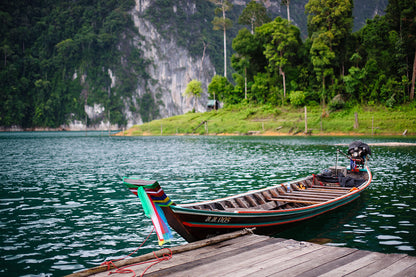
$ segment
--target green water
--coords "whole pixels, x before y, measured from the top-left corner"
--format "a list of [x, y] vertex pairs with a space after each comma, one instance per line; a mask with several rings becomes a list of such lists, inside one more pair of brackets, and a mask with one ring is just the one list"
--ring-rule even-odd
[[[150, 219], [145, 217], [137, 199], [122, 184], [122, 176], [133, 176], [158, 180], [170, 198], [179, 203], [184, 203], [215, 198], [272, 185], [320, 171], [324, 167], [332, 166], [335, 162], [336, 143], [351, 143], [354, 138], [340, 137], [328, 138], [254, 137], [110, 137], [95, 133], [69, 132], [43, 133], [0, 133], [0, 196], [0, 236], [1, 276], [61, 276], [86, 268], [98, 265], [105, 260], [123, 257], [136, 248], [152, 230]], [[301, 240], [325, 241], [330, 245], [350, 247], [387, 253], [403, 253], [416, 256], [416, 182], [416, 147], [379, 147], [371, 147], [374, 154], [370, 163], [374, 176], [372, 185], [359, 200], [336, 211], [292, 227], [276, 236]], [[159, 249], [155, 233], [136, 256]], [[367, 143], [376, 142], [395, 141], [416, 142], [416, 139], [393, 138], [361, 138]], [[171, 246], [186, 242], [175, 233]]]

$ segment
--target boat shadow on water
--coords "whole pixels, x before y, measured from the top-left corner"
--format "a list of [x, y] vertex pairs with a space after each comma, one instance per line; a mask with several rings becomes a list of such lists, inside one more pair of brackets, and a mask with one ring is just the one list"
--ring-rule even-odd
[[274, 237], [284, 238], [311, 242], [319, 244], [325, 244], [329, 243], [339, 245], [344, 245], [347, 243], [340, 237], [340, 233], [351, 232], [345, 226], [358, 217], [366, 210], [367, 204], [367, 199], [369, 192], [364, 192], [357, 200], [352, 202], [337, 209], [314, 218], [308, 219], [304, 221], [287, 224], [277, 229], [270, 229], [265, 232], [260, 232], [260, 234], [268, 235]]

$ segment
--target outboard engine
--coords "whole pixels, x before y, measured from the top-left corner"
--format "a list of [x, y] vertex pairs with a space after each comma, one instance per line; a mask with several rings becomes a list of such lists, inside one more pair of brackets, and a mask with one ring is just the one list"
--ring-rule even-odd
[[354, 141], [349, 145], [348, 152], [351, 162], [351, 169], [355, 169], [358, 165], [358, 167], [363, 167], [363, 164], [364, 166], [367, 155], [371, 155], [371, 151], [370, 147], [366, 144], [360, 141]]

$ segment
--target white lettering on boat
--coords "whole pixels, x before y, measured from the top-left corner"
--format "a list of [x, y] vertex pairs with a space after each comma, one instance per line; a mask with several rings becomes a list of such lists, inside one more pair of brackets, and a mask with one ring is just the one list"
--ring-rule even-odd
[[205, 222], [214, 223], [229, 223], [231, 219], [231, 217], [222, 217], [208, 216], [205, 221]]

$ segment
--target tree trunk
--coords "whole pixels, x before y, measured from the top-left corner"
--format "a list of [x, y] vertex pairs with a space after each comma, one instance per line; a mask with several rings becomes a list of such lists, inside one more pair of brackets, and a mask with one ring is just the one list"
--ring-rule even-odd
[[410, 100], [412, 101], [414, 98], [415, 85], [416, 73], [416, 47], [415, 50], [415, 54], [413, 66], [413, 71], [411, 85]]
[[247, 99], [247, 67], [245, 67], [245, 99]]
[[284, 95], [284, 99], [286, 96], [286, 87], [285, 74], [281, 67], [279, 67], [279, 73], [282, 75], [283, 79], [283, 83]]
[[225, 15], [225, 10], [223, 6], [223, 13], [224, 27], [223, 25], [224, 31], [224, 77], [227, 77], [227, 65], [226, 56], [227, 58], [226, 51], [226, 32]]
[[304, 106], [305, 121], [305, 131], [304, 131], [306, 135], [308, 133], [307, 120], [307, 108], [308, 107]]
[[290, 0], [287, 0], [286, 3], [287, 8], [287, 12], [288, 22], [292, 21], [290, 19], [290, 7], [289, 9], [290, 4]]
[[322, 106], [324, 110], [325, 108], [325, 77], [323, 74], [322, 79], [322, 90], [323, 88], [322, 95]]

